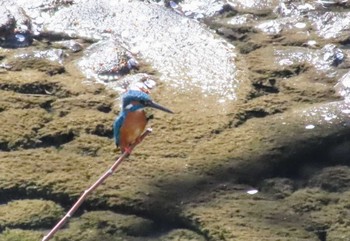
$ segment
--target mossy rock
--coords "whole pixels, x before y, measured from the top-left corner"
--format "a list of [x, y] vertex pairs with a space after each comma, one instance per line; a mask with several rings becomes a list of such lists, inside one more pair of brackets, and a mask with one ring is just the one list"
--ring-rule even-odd
[[40, 108], [33, 109], [22, 109], [24, 110], [12, 109], [7, 111], [3, 111], [0, 118], [0, 122], [2, 123], [2, 134], [0, 138], [0, 143], [3, 150], [14, 149], [21, 147], [27, 147], [34, 146], [38, 144], [38, 140], [34, 138], [36, 131], [46, 124], [50, 119], [50, 115], [44, 110]]
[[286, 199], [288, 204], [293, 208], [295, 212], [300, 213], [310, 212], [315, 211], [319, 211], [325, 206], [331, 203], [331, 202], [335, 200], [327, 193], [322, 190], [315, 188], [313, 189], [302, 189], [295, 192], [290, 196]]
[[150, 220], [133, 215], [124, 215], [115, 213], [111, 211], [93, 211], [83, 214], [81, 217], [73, 219], [68, 228], [59, 233], [54, 240], [59, 241], [65, 241], [82, 240], [86, 241], [99, 240], [109, 241], [126, 240], [133, 240], [133, 237], [148, 236], [155, 232], [156, 225]]
[[82, 109], [78, 109], [73, 112], [71, 112], [65, 115], [55, 119], [46, 125], [44, 128], [40, 129], [39, 134], [44, 138], [55, 139], [63, 133], [70, 133], [76, 135], [83, 133], [94, 134], [101, 136], [112, 136], [112, 127], [113, 115], [109, 115], [96, 110]]
[[350, 237], [350, 229], [348, 228], [350, 225], [348, 210], [350, 206], [350, 192], [343, 193], [331, 193], [333, 201], [326, 206], [322, 207], [319, 211], [312, 212], [307, 216], [310, 221], [307, 224], [306, 229], [315, 233], [322, 236], [323, 234], [329, 240], [348, 240], [345, 238]]
[[39, 200], [16, 200], [0, 206], [0, 229], [9, 228], [27, 228], [48, 227], [52, 226], [63, 214], [63, 208], [57, 204], [51, 201]]
[[185, 229], [175, 229], [162, 236], [161, 236], [159, 240], [166, 241], [205, 241], [206, 239], [202, 236], [192, 231]]
[[0, 235], [0, 241], [37, 241], [41, 239], [43, 235], [42, 234], [42, 233], [37, 231], [33, 231], [17, 229], [5, 229]]
[[294, 189], [294, 184], [292, 179], [286, 178], [271, 178], [263, 180], [263, 181], [261, 185], [261, 191], [267, 193], [273, 197], [277, 199], [281, 199], [291, 195], [293, 193]]
[[348, 225], [338, 225], [329, 229], [327, 233], [327, 240], [338, 241], [342, 241], [349, 240], [350, 236], [350, 230]]
[[0, 100], [0, 110], [20, 109], [38, 108], [49, 109], [51, 104], [55, 99], [55, 97], [47, 95], [18, 93], [19, 92], [0, 90], [0, 96], [2, 97]]
[[61, 74], [65, 72], [65, 68], [61, 64], [51, 61], [43, 59], [35, 58], [16, 58], [18, 59], [13, 59], [8, 62], [8, 65], [11, 66], [10, 70], [15, 71], [20, 71], [24, 69], [35, 69], [41, 72], [43, 72], [49, 75]]
[[79, 226], [69, 225], [73, 227], [71, 228], [60, 231], [54, 236], [52, 240], [55, 241], [94, 241], [98, 240], [109, 241], [122, 241], [126, 240], [125, 237], [117, 237], [108, 233], [105, 233], [104, 230], [94, 229], [90, 229], [80, 230]]
[[309, 182], [310, 185], [314, 187], [318, 187], [324, 190], [331, 192], [341, 192], [350, 190], [350, 167], [346, 166], [336, 166], [334, 167], [329, 167], [324, 169], [319, 173], [313, 176]]
[[85, 214], [78, 220], [83, 228], [93, 228], [91, 227], [101, 228], [105, 229], [107, 233], [124, 233], [131, 236], [143, 236], [151, 234], [155, 228], [155, 224], [151, 220], [140, 217], [133, 215], [125, 215], [114, 213], [110, 211], [96, 211], [92, 212], [89, 212]]

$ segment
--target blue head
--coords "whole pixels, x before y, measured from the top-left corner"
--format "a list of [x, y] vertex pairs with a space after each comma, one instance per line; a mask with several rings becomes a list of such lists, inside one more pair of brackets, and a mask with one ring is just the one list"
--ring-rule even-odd
[[123, 95], [122, 100], [122, 107], [123, 111], [134, 111], [147, 107], [155, 108], [169, 113], [173, 113], [172, 111], [154, 102], [149, 95], [141, 91], [133, 90], [129, 90]]

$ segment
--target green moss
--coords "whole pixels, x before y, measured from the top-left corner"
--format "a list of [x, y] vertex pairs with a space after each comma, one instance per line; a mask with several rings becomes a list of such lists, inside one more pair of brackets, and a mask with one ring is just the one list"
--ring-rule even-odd
[[44, 110], [40, 108], [33, 109], [20, 109], [22, 110], [14, 109], [9, 110], [1, 112], [0, 121], [2, 124], [2, 134], [0, 137], [0, 143], [5, 143], [8, 145], [3, 147], [6, 149], [15, 149], [19, 147], [25, 147], [34, 146], [39, 144], [39, 140], [35, 138], [37, 130], [44, 126], [50, 119], [50, 115]]
[[17, 109], [33, 109], [38, 108], [49, 109], [51, 103], [54, 101], [55, 97], [47, 95], [33, 94], [25, 94], [16, 92], [0, 90], [0, 94], [2, 98], [0, 100], [0, 109], [4, 110]]
[[345, 225], [344, 224], [342, 225], [336, 225], [328, 230], [327, 231], [327, 240], [336, 241], [344, 241], [349, 239], [350, 235], [349, 224]]
[[22, 58], [18, 58], [12, 60], [8, 62], [8, 65], [11, 66], [10, 70], [15, 71], [19, 71], [23, 69], [35, 69], [41, 72], [45, 72], [46, 74], [51, 75], [60, 74], [65, 72], [65, 69], [61, 64], [54, 62], [42, 59], [32, 58], [26, 58], [20, 59]]
[[5, 229], [0, 235], [0, 241], [36, 241], [41, 240], [42, 236], [43, 236], [41, 232], [35, 231], [24, 230], [18, 229]]
[[133, 215], [125, 215], [114, 213], [110, 211], [96, 211], [92, 212], [89, 212], [81, 216], [81, 218], [77, 221], [81, 226], [83, 228], [96, 228], [100, 229], [101, 228], [105, 230], [105, 232], [113, 234], [114, 233], [123, 233], [127, 235], [134, 236], [146, 236], [154, 232], [155, 228], [155, 224], [150, 220]]
[[184, 229], [176, 229], [171, 231], [166, 234], [159, 237], [159, 240], [166, 241], [205, 241], [206, 239], [202, 236], [192, 231]]
[[347, 166], [336, 166], [332, 167], [329, 167], [324, 169], [319, 173], [318, 173], [311, 178], [309, 182], [310, 186], [317, 187], [330, 192], [342, 192], [350, 189], [350, 168]]
[[52, 201], [36, 200], [19, 200], [15, 201], [12, 201], [6, 204], [0, 206], [0, 228], [4, 229], [4, 228], [8, 227], [13, 228], [27, 228], [48, 227], [54, 224], [60, 217], [63, 213], [63, 209], [58, 205]]
[[287, 198], [286, 200], [293, 209], [298, 213], [303, 213], [313, 211], [317, 211], [321, 209], [325, 206], [327, 205], [334, 200], [331, 195], [319, 189], [314, 188], [316, 189], [302, 189], [297, 191]]
[[72, 226], [72, 228], [59, 231], [53, 238], [52, 240], [55, 241], [94, 241], [98, 240], [109, 241], [121, 241], [126, 239], [123, 237], [117, 237], [113, 235], [103, 232], [103, 230], [93, 229], [88, 229], [82, 230], [78, 227]]
[[114, 213], [110, 211], [93, 211], [83, 214], [81, 217], [71, 220], [69, 228], [63, 230], [58, 233], [54, 240], [59, 241], [65, 241], [82, 240], [86, 241], [99, 240], [113, 241], [122, 240], [131, 240], [125, 237], [145, 236], [149, 235], [155, 231], [155, 226], [152, 221], [133, 215], [125, 215]]

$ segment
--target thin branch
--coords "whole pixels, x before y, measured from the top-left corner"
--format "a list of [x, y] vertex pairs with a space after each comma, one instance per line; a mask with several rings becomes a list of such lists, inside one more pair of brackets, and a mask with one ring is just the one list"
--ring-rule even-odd
[[138, 144], [143, 141], [143, 140], [146, 136], [152, 132], [152, 129], [149, 128], [141, 135], [139, 141], [130, 146], [129, 151], [130, 152], [124, 152], [114, 163], [94, 184], [84, 191], [82, 195], [80, 197], [72, 207], [66, 214], [52, 229], [47, 235], [43, 237], [42, 241], [46, 241], [52, 238], [57, 231], [62, 227], [81, 205], [88, 195], [89, 194], [94, 190], [101, 184], [111, 175], [113, 174], [113, 173], [123, 160], [130, 155], [132, 151], [136, 146]]

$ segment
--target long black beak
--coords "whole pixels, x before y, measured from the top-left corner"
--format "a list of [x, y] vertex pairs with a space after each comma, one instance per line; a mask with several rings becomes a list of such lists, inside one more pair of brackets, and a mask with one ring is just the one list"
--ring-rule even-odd
[[150, 107], [161, 110], [168, 113], [173, 113], [171, 114], [175, 113], [169, 109], [158, 104], [152, 101], [149, 101], [147, 104], [148, 107]]

